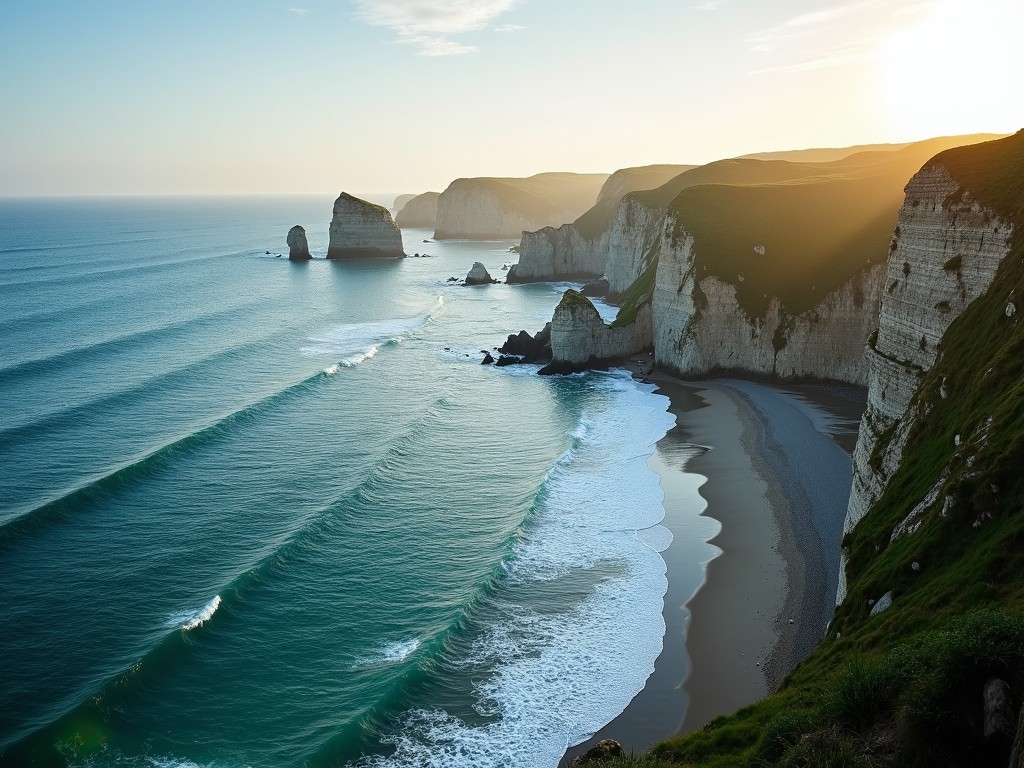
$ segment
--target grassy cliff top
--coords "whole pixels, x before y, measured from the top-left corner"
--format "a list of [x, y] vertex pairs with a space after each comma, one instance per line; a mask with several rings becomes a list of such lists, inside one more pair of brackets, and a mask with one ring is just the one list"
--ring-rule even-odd
[[[848, 554], [848, 594], [820, 645], [790, 674], [779, 692], [688, 735], [664, 741], [644, 760], [605, 763], [606, 768], [680, 765], [708, 768], [759, 766], [841, 766], [848, 768], [1006, 766], [1008, 745], [986, 742], [979, 729], [984, 682], [996, 676], [1009, 684], [1015, 708], [1024, 697], [1024, 472], [1024, 321], [1020, 312], [1007, 316], [1007, 302], [1024, 303], [1024, 234], [1016, 228], [1011, 248], [989, 290], [954, 321], [941, 341], [939, 359], [918, 390], [915, 401], [928, 409], [911, 432], [902, 463], [879, 500], [843, 542]], [[1024, 212], [1024, 193], [1017, 175], [1024, 166], [1024, 133], [1006, 139], [944, 153], [931, 162], [944, 164], [970, 195], [1006, 214]], [[894, 529], [936, 485], [940, 491], [917, 532], [891, 541]], [[894, 603], [886, 611], [871, 617], [869, 602], [891, 591]]]
[[693, 165], [653, 165], [620, 169], [607, 178], [599, 194], [596, 204], [573, 222], [577, 230], [584, 238], [594, 239], [604, 232], [610, 227], [621, 199], [631, 192], [653, 189], [684, 172], [698, 167]]
[[731, 175], [736, 181], [692, 184], [696, 174], [711, 165], [684, 174], [658, 192], [691, 180], [668, 204], [676, 219], [678, 236], [683, 229], [694, 237], [695, 254], [701, 277], [713, 275], [736, 287], [739, 304], [751, 316], [762, 316], [775, 295], [791, 315], [809, 310], [859, 270], [885, 260], [906, 183], [926, 160], [940, 151], [978, 138], [970, 136], [938, 138], [912, 144], [898, 151], [865, 151], [829, 163], [796, 163], [749, 160], [726, 161], [718, 176]]

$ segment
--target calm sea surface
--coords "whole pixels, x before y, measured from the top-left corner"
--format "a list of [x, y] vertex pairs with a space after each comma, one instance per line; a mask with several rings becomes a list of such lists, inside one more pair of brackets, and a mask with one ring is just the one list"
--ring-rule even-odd
[[432, 256], [385, 262], [292, 264], [280, 257], [289, 226], [304, 224], [316, 257], [326, 252], [331, 199], [0, 200], [0, 762], [113, 766], [555, 766], [567, 745], [581, 741], [621, 711], [642, 686], [662, 645], [665, 579], [662, 493], [645, 460], [673, 422], [664, 397], [618, 373], [539, 378], [534, 369], [480, 366], [481, 354], [521, 328], [536, 332], [550, 316], [564, 285], [453, 287], [477, 259], [502, 278], [510, 243], [425, 243], [429, 230], [406, 230], [406, 250]]

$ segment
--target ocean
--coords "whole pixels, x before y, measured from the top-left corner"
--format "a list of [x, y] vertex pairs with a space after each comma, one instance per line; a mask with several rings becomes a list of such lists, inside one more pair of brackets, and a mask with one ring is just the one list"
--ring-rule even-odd
[[567, 747], [584, 740], [623, 710], [650, 673], [664, 641], [665, 548], [670, 543], [659, 480], [645, 462], [674, 421], [666, 398], [621, 372], [539, 378], [536, 366], [482, 367], [482, 354], [522, 328], [535, 332], [549, 319], [565, 285], [459, 287], [449, 282], [481, 260], [497, 278], [514, 258], [508, 242], [428, 242], [429, 230], [405, 230], [406, 251], [430, 256], [383, 262], [290, 264], [283, 240], [292, 224], [305, 225], [314, 257], [326, 253], [331, 198], [44, 199], [0, 201], [0, 607], [0, 763], [99, 766], [556, 766]]

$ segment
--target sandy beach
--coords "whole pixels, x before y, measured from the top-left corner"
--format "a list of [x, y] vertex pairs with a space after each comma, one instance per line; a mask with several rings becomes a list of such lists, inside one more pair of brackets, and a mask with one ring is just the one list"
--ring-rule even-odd
[[664, 611], [666, 630], [663, 650], [646, 685], [622, 714], [587, 742], [568, 751], [569, 760], [602, 738], [613, 738], [637, 753], [676, 733], [694, 730], [716, 716], [731, 712], [772, 692], [822, 635], [833, 605], [838, 562], [824, 553], [838, 551], [850, 482], [850, 456], [863, 404], [862, 390], [813, 384], [772, 386], [741, 380], [685, 382], [655, 371], [646, 377], [670, 398], [677, 425], [659, 442], [647, 465], [659, 474], [665, 495], [666, 525], [675, 538], [665, 553], [669, 584]]

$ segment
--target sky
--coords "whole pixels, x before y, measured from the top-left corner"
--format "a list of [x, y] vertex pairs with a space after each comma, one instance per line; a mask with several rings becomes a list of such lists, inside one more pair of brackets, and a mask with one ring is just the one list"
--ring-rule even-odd
[[697, 163], [759, 151], [902, 141], [967, 132], [1013, 132], [1024, 127], [1024, 58], [1013, 54], [1024, 34], [1023, 0], [221, 0], [5, 0], [0, 9], [0, 195], [271, 194], [443, 190], [452, 179], [469, 176], [525, 176], [544, 171], [611, 172], [619, 168], [658, 163]]

